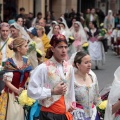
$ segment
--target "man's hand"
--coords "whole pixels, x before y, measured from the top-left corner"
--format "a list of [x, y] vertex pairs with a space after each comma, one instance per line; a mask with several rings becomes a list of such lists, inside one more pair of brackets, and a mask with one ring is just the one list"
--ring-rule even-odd
[[60, 82], [60, 83], [56, 85], [52, 91], [52, 95], [64, 95], [67, 89], [67, 87], [65, 83], [64, 82]]

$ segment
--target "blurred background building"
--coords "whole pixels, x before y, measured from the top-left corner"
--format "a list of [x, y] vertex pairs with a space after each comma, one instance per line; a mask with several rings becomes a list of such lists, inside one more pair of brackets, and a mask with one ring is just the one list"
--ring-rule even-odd
[[23, 7], [25, 8], [25, 12], [27, 15], [30, 11], [31, 12], [35, 15], [39, 12], [42, 12], [43, 16], [45, 16], [45, 13], [48, 11], [53, 11], [56, 17], [56, 18], [65, 13], [66, 12], [71, 12], [71, 9], [73, 9], [78, 12], [82, 12], [84, 13], [87, 8], [100, 8], [106, 15], [108, 10], [108, 9], [112, 9], [114, 13], [117, 13], [120, 8], [120, 0], [0, 0], [0, 9], [1, 19], [3, 20], [7, 20], [18, 14], [19, 14], [19, 8]]

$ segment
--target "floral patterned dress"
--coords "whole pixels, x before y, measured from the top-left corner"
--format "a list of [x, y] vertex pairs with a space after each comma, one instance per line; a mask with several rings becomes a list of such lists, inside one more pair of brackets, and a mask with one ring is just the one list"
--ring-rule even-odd
[[95, 105], [99, 104], [101, 100], [99, 94], [98, 84], [95, 74], [91, 73], [93, 72], [91, 70], [90, 75], [92, 77], [93, 83], [89, 86], [79, 84], [76, 80], [75, 83], [75, 89], [76, 105], [77, 109], [73, 112], [74, 118], [74, 120], [100, 120], [97, 117], [97, 111]]

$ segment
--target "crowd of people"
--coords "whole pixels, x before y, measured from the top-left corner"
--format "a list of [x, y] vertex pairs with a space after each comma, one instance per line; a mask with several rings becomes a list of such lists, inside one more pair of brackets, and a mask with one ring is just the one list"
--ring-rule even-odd
[[[100, 115], [97, 111], [97, 107], [102, 101], [101, 97], [99, 93], [99, 89], [97, 77], [92, 69], [100, 70], [99, 69], [105, 62], [105, 55], [110, 47], [112, 49], [120, 56], [120, 49], [119, 44], [120, 36], [119, 32], [120, 26], [115, 16], [113, 16], [111, 10], [108, 11], [108, 15], [105, 17], [104, 13], [100, 10], [98, 8], [96, 12], [94, 8], [88, 9], [85, 15], [81, 13], [80, 14], [76, 13], [73, 8], [71, 13], [66, 13], [60, 16], [60, 18], [56, 19], [53, 11], [52, 13], [48, 12], [45, 18], [42, 17], [42, 13], [40, 11], [34, 19], [32, 13], [30, 13], [28, 18], [26, 18], [24, 13], [25, 9], [21, 7], [20, 12], [16, 19], [12, 19], [7, 22], [2, 22], [0, 25], [0, 64], [1, 72], [3, 77], [0, 82], [2, 86], [2, 79], [4, 83], [2, 87], [0, 98], [0, 120], [25, 120], [25, 112], [22, 105], [17, 102], [16, 101], [23, 90], [26, 89], [29, 97], [38, 101], [38, 105], [41, 106], [38, 110], [40, 113], [36, 119], [33, 113], [33, 119], [28, 119], [31, 120], [35, 119], [44, 120], [101, 120]], [[120, 116], [120, 96], [118, 92], [120, 83], [119, 82], [119, 74], [120, 68], [118, 68], [115, 73], [115, 79], [111, 88], [109, 96], [104, 120], [119, 120]], [[83, 45], [87, 43], [89, 44], [84, 49]]]

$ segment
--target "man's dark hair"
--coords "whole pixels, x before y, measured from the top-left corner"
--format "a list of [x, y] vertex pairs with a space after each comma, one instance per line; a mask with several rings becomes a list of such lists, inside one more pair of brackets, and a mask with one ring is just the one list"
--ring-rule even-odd
[[20, 10], [21, 11], [25, 11], [25, 8], [21, 7]]
[[38, 11], [37, 16], [42, 15], [42, 14], [43, 13], [39, 12]]

